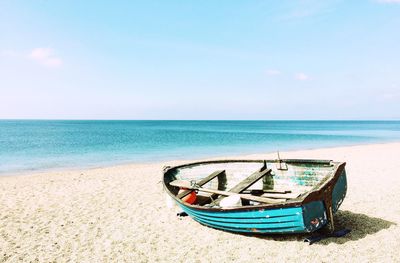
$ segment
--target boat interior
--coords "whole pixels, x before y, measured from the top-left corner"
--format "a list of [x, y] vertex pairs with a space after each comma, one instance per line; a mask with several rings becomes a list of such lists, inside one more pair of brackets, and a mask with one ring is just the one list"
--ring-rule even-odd
[[215, 161], [195, 163], [179, 166], [171, 168], [167, 168], [164, 174], [164, 185], [173, 197], [180, 202], [191, 205], [197, 206], [221, 208], [228, 208], [240, 206], [249, 206], [271, 204], [280, 204], [292, 201], [300, 201], [311, 192], [318, 189], [323, 186], [326, 181], [333, 177], [338, 164], [329, 160], [228, 160], [226, 161]]

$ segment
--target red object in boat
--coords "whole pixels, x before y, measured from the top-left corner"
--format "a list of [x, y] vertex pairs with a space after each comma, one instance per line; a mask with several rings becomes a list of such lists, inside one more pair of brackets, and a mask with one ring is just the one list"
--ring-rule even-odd
[[[181, 199], [181, 200], [190, 204], [194, 204], [197, 198], [196, 192], [195, 191], [191, 191], [191, 193], [190, 193]], [[179, 194], [180, 193], [187, 190], [186, 188], [182, 188], [179, 190]]]

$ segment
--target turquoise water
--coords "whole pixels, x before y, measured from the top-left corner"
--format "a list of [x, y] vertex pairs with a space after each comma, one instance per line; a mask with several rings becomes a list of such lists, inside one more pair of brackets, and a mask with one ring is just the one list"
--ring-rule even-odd
[[185, 159], [209, 157], [299, 149], [303, 149], [383, 142], [400, 141], [400, 121], [60, 121], [52, 121], [2, 120], [0, 124], [0, 174], [72, 167], [88, 167], [131, 162], [165, 161], [175, 159]]

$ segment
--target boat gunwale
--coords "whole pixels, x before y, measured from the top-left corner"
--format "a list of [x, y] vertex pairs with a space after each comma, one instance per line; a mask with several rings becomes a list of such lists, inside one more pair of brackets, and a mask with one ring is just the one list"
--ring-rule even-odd
[[[177, 202], [189, 208], [197, 210], [201, 210], [209, 212], [226, 212], [247, 211], [251, 211], [265, 209], [274, 209], [296, 207], [300, 207], [308, 203], [315, 201], [325, 201], [330, 198], [333, 189], [332, 185], [334, 186], [344, 170], [346, 163], [344, 162], [335, 162], [331, 160], [305, 159], [283, 159], [277, 160], [255, 159], [235, 159], [231, 160], [228, 159], [224, 160], [213, 160], [193, 162], [175, 166], [167, 166], [164, 168], [162, 181], [164, 190]], [[206, 164], [229, 163], [237, 163], [241, 162], [254, 163], [263, 163], [264, 161], [268, 163], [277, 163], [282, 162], [296, 164], [294, 163], [303, 164], [329, 164], [333, 165], [333, 169], [317, 184], [313, 188], [294, 199], [288, 200], [281, 203], [273, 204], [263, 204], [247, 206], [225, 208], [217, 207], [207, 207], [196, 205], [192, 205], [185, 202], [178, 198], [168, 189], [166, 180], [165, 179], [167, 174], [180, 168]]]

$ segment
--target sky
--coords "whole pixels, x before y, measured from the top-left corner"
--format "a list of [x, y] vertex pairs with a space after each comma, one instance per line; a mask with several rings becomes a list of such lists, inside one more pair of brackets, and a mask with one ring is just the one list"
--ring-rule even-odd
[[400, 119], [400, 0], [325, 0], [288, 0], [274, 1], [214, 0], [192, 1], [187, 0], [121, 1], [76, 1], [72, 0], [42, 1], [1, 0], [0, 5], [0, 119], [171, 119], [308, 120], [332, 119], [355, 120], [383, 120]]

